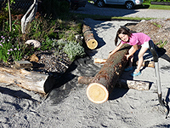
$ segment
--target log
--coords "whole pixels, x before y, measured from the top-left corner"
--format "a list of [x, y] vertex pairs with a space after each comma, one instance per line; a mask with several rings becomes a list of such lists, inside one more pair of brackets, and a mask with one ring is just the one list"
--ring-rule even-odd
[[6, 68], [0, 67], [0, 81], [1, 83], [14, 84], [18, 85], [18, 86], [23, 88], [29, 90], [37, 92], [44, 94], [48, 93], [53, 87], [55, 83], [55, 79], [52, 78], [54, 77], [44, 74], [40, 74], [36, 72], [30, 72], [23, 69], [17, 70], [19, 69]]
[[[142, 64], [143, 67], [150, 67], [155, 68], [155, 66], [154, 61], [144, 61]], [[138, 65], [138, 61], [137, 60], [136, 65]]]
[[91, 81], [91, 82], [88, 86], [86, 90], [87, 98], [88, 96], [89, 100], [95, 103], [103, 103], [107, 101], [109, 96], [109, 94], [115, 86], [119, 77], [124, 69], [127, 63], [127, 60], [125, 56], [127, 53], [129, 48], [130, 48], [128, 44], [124, 44], [119, 51], [118, 51], [110, 56], [105, 63], [99, 72], [95, 75]]
[[131, 80], [119, 79], [116, 85], [117, 87], [121, 87], [130, 89], [134, 89], [142, 91], [143, 90], [149, 90], [150, 86], [150, 83], [145, 81], [133, 80]]
[[[142, 64], [143, 67], [150, 67], [154, 68], [155, 66], [153, 61], [144, 61]], [[96, 58], [94, 59], [94, 63], [104, 64], [106, 61], [106, 59], [102, 59]], [[136, 65], [138, 65], [138, 61], [137, 60]]]
[[84, 24], [82, 30], [84, 38], [84, 40], [86, 44], [89, 49], [94, 49], [98, 46], [98, 42], [96, 41], [94, 37], [93, 32], [92, 32], [90, 27]]
[[[145, 90], [149, 90], [150, 86], [150, 83], [145, 81], [131, 80], [119, 79], [116, 84], [116, 87], [122, 88], [133, 89], [141, 91]], [[93, 77], [89, 77], [81, 76], [79, 77], [78, 78], [78, 83], [81, 84], [90, 84], [92, 79], [93, 79]]]
[[26, 30], [28, 23], [32, 21], [34, 18], [36, 14], [38, 6], [38, 0], [34, 0], [33, 4], [31, 5], [23, 17], [22, 16], [21, 23], [21, 28], [22, 34], [26, 34]]
[[94, 63], [104, 64], [105, 63], [107, 59], [104, 59], [94, 58]]

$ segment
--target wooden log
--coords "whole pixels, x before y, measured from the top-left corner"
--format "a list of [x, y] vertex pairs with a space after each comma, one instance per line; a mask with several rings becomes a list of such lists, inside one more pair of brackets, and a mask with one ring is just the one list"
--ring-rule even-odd
[[[144, 61], [142, 64], [143, 67], [150, 67], [154, 68], [155, 66], [155, 65], [154, 61]], [[138, 65], [138, 61], [137, 60], [136, 65]]]
[[108, 100], [109, 94], [115, 86], [119, 77], [124, 69], [127, 63], [127, 58], [126, 60], [125, 53], [126, 55], [129, 48], [129, 46], [128, 44], [124, 44], [119, 51], [118, 51], [110, 56], [105, 63], [101, 69], [94, 77], [91, 81], [91, 82], [88, 86], [86, 92], [87, 96], [89, 99], [91, 101], [95, 103], [103, 103]]
[[19, 69], [6, 68], [0, 67], [0, 82], [2, 83], [13, 84], [13, 83], [25, 89], [37, 92], [44, 94], [48, 93], [51, 90], [55, 83], [55, 79], [52, 79], [54, 78], [50, 76], [45, 74], [41, 74], [34, 72], [30, 72], [23, 69], [17, 70]]
[[145, 81], [131, 80], [119, 79], [117, 82], [116, 86], [119, 87], [121, 87], [130, 89], [134, 89], [142, 91], [143, 90], [149, 90], [150, 86], [150, 83]]
[[[119, 79], [116, 84], [116, 87], [122, 88], [133, 89], [142, 91], [145, 90], [149, 90], [150, 84], [150, 83], [145, 81], [131, 80]], [[90, 84], [92, 79], [93, 79], [93, 77], [89, 77], [81, 76], [79, 77], [78, 78], [78, 83], [81, 84]]]
[[[154, 69], [155, 66], [153, 61], [144, 61], [142, 64], [143, 67], [153, 67]], [[96, 58], [94, 59], [94, 63], [104, 64], [106, 61], [106, 59], [102, 59]], [[138, 65], [138, 61], [137, 60], [136, 65]]]
[[105, 63], [107, 59], [103, 59], [95, 58], [94, 61], [94, 63], [104, 64]]
[[98, 42], [96, 41], [94, 37], [93, 32], [92, 32], [90, 27], [84, 24], [83, 27], [82, 31], [83, 33], [84, 39], [86, 44], [89, 49], [94, 49], [98, 46]]

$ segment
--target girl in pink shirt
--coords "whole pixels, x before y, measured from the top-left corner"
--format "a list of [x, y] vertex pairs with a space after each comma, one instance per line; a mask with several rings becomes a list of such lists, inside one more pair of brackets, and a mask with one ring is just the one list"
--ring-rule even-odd
[[[142, 66], [144, 53], [148, 50], [149, 46], [149, 40], [151, 40], [151, 38], [147, 35], [143, 33], [131, 33], [129, 29], [124, 26], [120, 26], [122, 27], [118, 29], [115, 40], [115, 44], [117, 47], [110, 53], [109, 56], [113, 54], [119, 50], [125, 42], [126, 43], [130, 45], [132, 45], [132, 46], [129, 50], [127, 55], [126, 56], [127, 59], [130, 59], [130, 63], [129, 67], [124, 70], [127, 71], [133, 70], [132, 66], [133, 58], [134, 53], [139, 49], [140, 49], [138, 56], [138, 65], [136, 69], [131, 75], [133, 76], [137, 76], [141, 74], [140, 70], [141, 66]], [[117, 44], [119, 38], [121, 41], [121, 43], [117, 46]]]

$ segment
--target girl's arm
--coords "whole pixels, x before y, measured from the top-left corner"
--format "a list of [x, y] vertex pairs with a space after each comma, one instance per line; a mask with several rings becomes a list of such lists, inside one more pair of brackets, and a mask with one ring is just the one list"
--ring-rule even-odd
[[109, 57], [116, 52], [121, 48], [123, 44], [121, 42], [114, 50], [109, 53]]
[[138, 49], [138, 45], [133, 45], [133, 47], [132, 45], [133, 49], [130, 53], [126, 55], [126, 57], [128, 60], [130, 56], [131, 57]]

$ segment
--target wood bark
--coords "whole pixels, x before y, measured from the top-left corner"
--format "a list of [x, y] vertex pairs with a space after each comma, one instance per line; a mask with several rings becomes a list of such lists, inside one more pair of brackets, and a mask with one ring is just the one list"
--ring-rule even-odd
[[[143, 67], [153, 67], [154, 69], [155, 66], [153, 61], [144, 61], [142, 64]], [[104, 64], [106, 61], [106, 59], [102, 59], [96, 58], [94, 59], [94, 63]], [[136, 65], [138, 65], [138, 61], [137, 60]]]
[[84, 24], [83, 27], [82, 31], [83, 33], [84, 39], [86, 44], [89, 49], [94, 49], [98, 46], [98, 42], [96, 41], [94, 37], [93, 32], [92, 32], [90, 27]]
[[119, 77], [124, 69], [127, 63], [127, 58], [126, 60], [125, 53], [126, 55], [129, 49], [129, 45], [128, 44], [124, 44], [119, 51], [118, 51], [114, 54], [111, 55], [104, 64], [100, 71], [97, 73], [91, 81], [91, 82], [88, 86], [86, 92], [87, 96], [89, 99], [91, 101], [95, 103], [102, 103], [108, 100], [109, 94], [115, 86]]
[[27, 24], [33, 20], [36, 14], [38, 6], [38, 0], [34, 0], [33, 4], [32, 4], [23, 17], [22, 16], [21, 23], [21, 30], [24, 35], [26, 32], [26, 30]]
[[0, 67], [0, 82], [2, 83], [13, 84], [13, 83], [25, 89], [37, 92], [44, 94], [48, 93], [51, 90], [55, 83], [55, 80], [50, 76], [45, 74], [41, 74], [34, 72], [30, 72], [23, 69], [17, 70], [19, 69], [5, 68]]
[[94, 58], [94, 63], [104, 64], [105, 63], [107, 59], [104, 59]]
[[[155, 66], [154, 61], [144, 61], [142, 64], [143, 67], [150, 67], [154, 68]], [[137, 60], [136, 65], [138, 65], [138, 61]]]
[[[150, 84], [150, 83], [145, 81], [131, 80], [119, 79], [116, 84], [116, 87], [122, 88], [133, 89], [142, 91], [145, 90], [149, 90]], [[93, 78], [94, 77], [89, 77], [81, 76], [79, 77], [78, 78], [78, 83], [83, 84], [87, 84], [87, 85], [91, 83], [91, 81]]]

